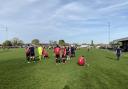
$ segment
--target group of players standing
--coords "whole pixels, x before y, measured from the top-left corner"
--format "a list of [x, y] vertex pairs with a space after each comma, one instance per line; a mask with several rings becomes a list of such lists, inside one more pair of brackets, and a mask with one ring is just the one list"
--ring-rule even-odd
[[75, 57], [75, 54], [76, 48], [72, 46], [68, 47], [64, 46], [60, 47], [57, 45], [54, 49], [54, 54], [56, 59], [56, 63], [62, 63], [60, 62], [66, 63], [66, 61], [71, 59], [71, 57]]
[[[73, 46], [63, 46], [55, 45], [57, 46], [53, 48], [53, 52], [55, 57], [55, 60], [56, 64], [63, 62], [61, 63], [66, 63], [66, 61], [71, 59], [71, 57], [75, 57], [76, 48]], [[48, 51], [44, 48], [46, 47], [42, 47], [42, 45], [39, 45], [37, 49], [38, 53], [38, 56], [35, 56], [35, 47], [31, 45], [28, 45], [25, 49], [26, 56], [27, 62], [27, 63], [34, 62], [36, 63], [37, 61], [41, 62], [43, 58], [44, 59], [50, 58], [49, 57]], [[37, 60], [38, 59], [40, 60]]]
[[36, 62], [35, 55], [35, 50], [34, 46], [30, 45], [26, 45], [28, 46], [25, 48], [26, 57], [27, 61], [27, 63], [30, 63], [32, 61]]

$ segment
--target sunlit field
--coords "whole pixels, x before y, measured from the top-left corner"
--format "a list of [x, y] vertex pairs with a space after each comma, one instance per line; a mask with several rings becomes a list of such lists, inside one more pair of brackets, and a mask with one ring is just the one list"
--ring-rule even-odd
[[[66, 64], [62, 64], [56, 65], [54, 56], [52, 52], [54, 51], [50, 50], [49, 49], [50, 58], [47, 60], [42, 60], [42, 63], [32, 63], [28, 64], [26, 63], [24, 49], [12, 49], [8, 50], [0, 50], [0, 89], [128, 89], [128, 55], [127, 53], [123, 54], [120, 61], [116, 60], [114, 52], [103, 50], [91, 49], [89, 53], [86, 49], [77, 50], [76, 55], [76, 57], [71, 60], [67, 61], [67, 63]], [[78, 66], [77, 64], [77, 60], [79, 56], [84, 55], [87, 60], [88, 65], [90, 66]]]

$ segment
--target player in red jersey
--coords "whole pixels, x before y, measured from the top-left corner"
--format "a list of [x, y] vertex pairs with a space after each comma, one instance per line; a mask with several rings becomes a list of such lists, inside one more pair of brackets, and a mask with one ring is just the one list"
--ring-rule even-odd
[[56, 60], [56, 64], [61, 62], [61, 61], [60, 57], [61, 49], [58, 45], [54, 48], [54, 52]]
[[62, 62], [65, 63], [66, 63], [66, 47], [63, 46], [61, 49], [61, 54]]
[[43, 47], [42, 52], [43, 57], [44, 59], [49, 58], [48, 52], [46, 51], [45, 47]]

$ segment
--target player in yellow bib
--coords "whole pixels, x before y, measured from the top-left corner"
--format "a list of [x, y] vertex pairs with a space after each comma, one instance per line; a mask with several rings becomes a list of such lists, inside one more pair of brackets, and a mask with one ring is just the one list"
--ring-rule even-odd
[[38, 52], [40, 62], [42, 59], [42, 51], [43, 49], [41, 45], [38, 47]]

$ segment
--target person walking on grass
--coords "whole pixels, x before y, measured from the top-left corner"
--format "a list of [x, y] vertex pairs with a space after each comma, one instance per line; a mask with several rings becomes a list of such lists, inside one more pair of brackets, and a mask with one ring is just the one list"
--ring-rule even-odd
[[40, 63], [42, 59], [42, 51], [43, 49], [41, 45], [39, 45], [38, 50], [39, 59]]
[[117, 61], [118, 60], [120, 60], [120, 57], [122, 52], [120, 47], [118, 46], [116, 50]]
[[27, 63], [30, 63], [30, 49], [29, 44], [28, 44], [25, 49], [26, 57]]
[[88, 53], [90, 50], [90, 46], [87, 47]]

